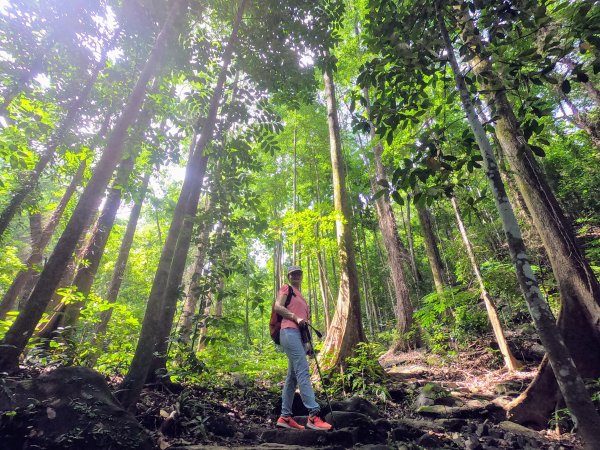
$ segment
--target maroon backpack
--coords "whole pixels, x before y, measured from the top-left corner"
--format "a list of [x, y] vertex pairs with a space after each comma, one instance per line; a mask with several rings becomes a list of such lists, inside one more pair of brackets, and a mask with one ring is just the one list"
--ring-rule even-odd
[[[275, 344], [280, 345], [280, 336], [281, 324], [283, 317], [275, 312], [274, 306], [276, 305], [274, 301], [272, 308], [271, 316], [269, 324], [270, 332], [271, 337]], [[292, 286], [288, 284], [288, 294], [284, 305], [287, 309], [287, 307], [291, 301], [292, 296], [296, 295], [293, 290]]]

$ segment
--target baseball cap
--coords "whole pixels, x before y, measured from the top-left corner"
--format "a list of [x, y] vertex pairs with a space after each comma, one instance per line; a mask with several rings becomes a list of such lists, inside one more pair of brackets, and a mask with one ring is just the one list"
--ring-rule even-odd
[[289, 275], [294, 272], [302, 272], [302, 270], [300, 266], [289, 266], [288, 268], [287, 275]]

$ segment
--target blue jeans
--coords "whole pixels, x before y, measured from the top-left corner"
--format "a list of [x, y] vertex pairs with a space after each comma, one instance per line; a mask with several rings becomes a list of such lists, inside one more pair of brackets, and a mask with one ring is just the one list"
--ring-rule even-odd
[[280, 333], [280, 342], [282, 347], [288, 358], [288, 371], [282, 395], [282, 416], [292, 416], [292, 407], [296, 386], [298, 386], [303, 404], [308, 410], [310, 415], [317, 415], [321, 409], [315, 399], [315, 396], [310, 379], [308, 362], [306, 357], [305, 350], [300, 337], [300, 330], [295, 328], [283, 328]]

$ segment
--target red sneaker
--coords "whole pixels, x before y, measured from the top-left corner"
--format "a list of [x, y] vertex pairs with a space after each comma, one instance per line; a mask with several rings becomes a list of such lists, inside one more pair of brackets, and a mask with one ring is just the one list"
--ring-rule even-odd
[[322, 430], [327, 431], [333, 429], [332, 425], [322, 420], [320, 417], [316, 416], [309, 416], [307, 423], [307, 428], [318, 430]]
[[305, 427], [299, 424], [291, 417], [280, 416], [277, 421], [276, 426], [284, 428], [303, 430]]

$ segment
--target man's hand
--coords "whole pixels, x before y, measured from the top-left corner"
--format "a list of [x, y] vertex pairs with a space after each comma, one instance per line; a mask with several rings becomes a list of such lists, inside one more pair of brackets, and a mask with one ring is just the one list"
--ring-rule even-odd
[[303, 328], [307, 327], [307, 324], [305, 320], [301, 318], [298, 318], [297, 322], [297, 326], [298, 324], [299, 328]]

